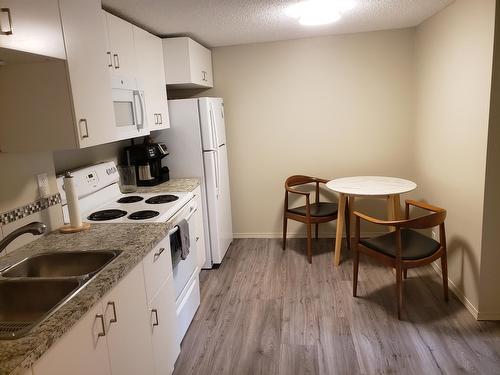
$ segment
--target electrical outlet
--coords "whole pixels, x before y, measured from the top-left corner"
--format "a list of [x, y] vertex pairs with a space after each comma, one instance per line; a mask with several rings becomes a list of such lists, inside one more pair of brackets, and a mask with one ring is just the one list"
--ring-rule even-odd
[[432, 230], [432, 234], [431, 234], [433, 239], [437, 241], [439, 240], [439, 238], [438, 233], [434, 230]]
[[38, 187], [39, 193], [41, 198], [47, 197], [50, 195], [48, 178], [47, 173], [41, 173], [36, 176], [37, 180]]

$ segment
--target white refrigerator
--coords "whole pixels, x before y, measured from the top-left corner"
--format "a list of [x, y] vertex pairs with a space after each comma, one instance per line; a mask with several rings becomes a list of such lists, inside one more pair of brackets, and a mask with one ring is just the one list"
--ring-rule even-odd
[[203, 98], [172, 100], [168, 101], [170, 121], [170, 128], [162, 132], [156, 139], [166, 144], [170, 154], [166, 159], [170, 172], [170, 176], [174, 178], [191, 177], [198, 177], [201, 182], [202, 200], [203, 204], [206, 256], [206, 262], [203, 268], [210, 268], [221, 263], [233, 238], [227, 147], [225, 129], [223, 98]]

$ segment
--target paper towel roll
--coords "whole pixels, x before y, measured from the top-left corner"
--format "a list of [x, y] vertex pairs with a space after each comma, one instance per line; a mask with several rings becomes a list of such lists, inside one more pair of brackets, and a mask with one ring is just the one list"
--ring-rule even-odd
[[64, 189], [66, 196], [67, 204], [70, 220], [70, 226], [73, 228], [78, 228], [82, 226], [82, 223], [80, 211], [78, 196], [76, 192], [74, 179], [70, 172], [66, 172], [64, 180]]

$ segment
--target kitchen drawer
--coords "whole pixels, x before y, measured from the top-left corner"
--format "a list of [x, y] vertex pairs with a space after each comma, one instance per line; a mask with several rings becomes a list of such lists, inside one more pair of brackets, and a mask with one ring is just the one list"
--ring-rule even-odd
[[162, 285], [172, 273], [172, 265], [169, 236], [166, 236], [163, 240], [159, 242], [157, 246], [143, 259], [143, 263], [145, 279], [146, 292], [148, 301], [151, 301], [155, 296]]

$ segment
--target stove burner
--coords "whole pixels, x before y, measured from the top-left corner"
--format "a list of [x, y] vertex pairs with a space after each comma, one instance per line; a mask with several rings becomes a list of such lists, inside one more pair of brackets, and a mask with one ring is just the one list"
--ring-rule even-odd
[[179, 197], [174, 195], [160, 195], [149, 198], [145, 202], [145, 203], [152, 204], [158, 204], [169, 203], [175, 201], [179, 199]]
[[144, 199], [143, 197], [137, 196], [126, 196], [121, 198], [116, 202], [119, 203], [133, 203], [138, 202]]
[[92, 221], [105, 221], [114, 219], [122, 217], [128, 214], [127, 213], [127, 212], [122, 210], [114, 209], [109, 209], [105, 210], [99, 211], [93, 213], [88, 216], [88, 219]]
[[155, 217], [159, 215], [159, 213], [158, 211], [150, 210], [142, 210], [133, 213], [128, 216], [129, 219], [134, 220], [138, 220], [149, 219]]

